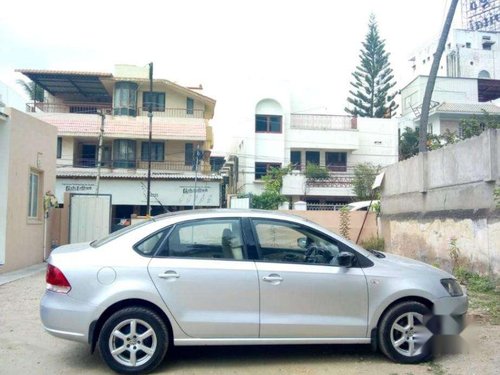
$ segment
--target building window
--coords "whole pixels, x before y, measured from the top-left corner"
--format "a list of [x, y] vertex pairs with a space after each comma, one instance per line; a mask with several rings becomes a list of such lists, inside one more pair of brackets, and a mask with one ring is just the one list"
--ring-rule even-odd
[[301, 167], [301, 151], [291, 151], [290, 154], [290, 162], [293, 168], [296, 169], [300, 169]]
[[165, 110], [165, 93], [161, 92], [143, 92], [143, 111], [149, 111], [149, 107], [151, 103], [152, 109], [152, 111], [159, 112], [164, 112]]
[[281, 163], [276, 163], [260, 162], [256, 162], [255, 165], [255, 180], [259, 180], [263, 178], [262, 177], [266, 175], [268, 171], [272, 168], [281, 168]]
[[116, 168], [135, 168], [136, 162], [136, 141], [130, 140], [118, 139], [120, 140], [114, 140], [113, 145], [113, 166]]
[[[151, 161], [164, 161], [164, 143], [162, 142], [151, 142]], [[141, 149], [141, 160], [144, 161], [149, 161], [149, 142], [145, 141], [146, 142], [142, 142]]]
[[193, 159], [194, 157], [193, 152], [194, 148], [192, 143], [186, 143], [185, 146], [185, 165], [188, 166], [188, 165], [191, 166], [193, 165]]
[[186, 114], [193, 115], [194, 113], [194, 101], [193, 99], [188, 97], [186, 100]]
[[119, 115], [136, 116], [137, 110], [137, 91], [138, 85], [133, 82], [118, 82], [115, 84], [114, 103], [114, 109], [113, 111], [114, 115]]
[[325, 156], [327, 168], [331, 171], [340, 172], [345, 172], [347, 169], [347, 153], [345, 152], [326, 152]]
[[28, 213], [28, 217], [34, 219], [39, 219], [40, 208], [41, 198], [40, 193], [41, 195], [40, 181], [41, 183], [40, 173], [33, 169], [31, 169], [29, 179], [29, 198]]
[[471, 48], [471, 43], [470, 42], [466, 42], [466, 48]]
[[256, 115], [256, 122], [255, 131], [265, 133], [282, 133], [282, 116], [278, 115]]
[[60, 159], [62, 155], [62, 137], [57, 137], [57, 158]]
[[320, 152], [318, 151], [306, 151], [306, 164], [311, 164], [320, 165]]

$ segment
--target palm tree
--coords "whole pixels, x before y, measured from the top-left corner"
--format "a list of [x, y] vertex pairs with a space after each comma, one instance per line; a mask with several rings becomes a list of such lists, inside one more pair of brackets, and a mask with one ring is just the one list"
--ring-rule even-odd
[[22, 87], [31, 100], [41, 102], [45, 101], [44, 100], [44, 89], [40, 86], [39, 86], [34, 82], [33, 81], [25, 82], [24, 80], [18, 79], [16, 82]]

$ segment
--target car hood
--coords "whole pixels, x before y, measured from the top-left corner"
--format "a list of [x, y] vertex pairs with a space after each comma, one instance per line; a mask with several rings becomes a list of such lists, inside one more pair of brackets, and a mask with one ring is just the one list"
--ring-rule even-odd
[[443, 278], [453, 278], [453, 276], [447, 272], [423, 262], [409, 258], [393, 254], [387, 253], [382, 253], [386, 256], [384, 258], [380, 258], [373, 256], [370, 257], [371, 260], [382, 266], [389, 268], [394, 271], [396, 270], [403, 274], [413, 273], [420, 275], [418, 276], [432, 275]]

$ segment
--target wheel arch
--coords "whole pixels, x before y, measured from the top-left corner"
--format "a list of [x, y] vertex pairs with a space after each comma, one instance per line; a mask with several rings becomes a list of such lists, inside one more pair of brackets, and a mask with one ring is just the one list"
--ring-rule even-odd
[[379, 347], [378, 339], [378, 331], [380, 322], [384, 317], [388, 311], [398, 304], [405, 302], [417, 302], [421, 303], [427, 307], [432, 311], [434, 305], [431, 300], [421, 296], [414, 295], [412, 296], [405, 296], [397, 299], [393, 301], [384, 308], [376, 320], [376, 324], [374, 324], [370, 332], [371, 344], [374, 351]]
[[173, 344], [173, 331], [171, 323], [168, 317], [163, 310], [153, 303], [142, 299], [127, 299], [115, 303], [107, 308], [100, 316], [98, 320], [93, 321], [90, 325], [88, 339], [90, 345], [91, 353], [94, 352], [101, 330], [106, 320], [114, 313], [122, 309], [130, 307], [141, 307], [146, 308], [158, 314], [165, 324], [168, 330], [169, 338], [169, 344]]

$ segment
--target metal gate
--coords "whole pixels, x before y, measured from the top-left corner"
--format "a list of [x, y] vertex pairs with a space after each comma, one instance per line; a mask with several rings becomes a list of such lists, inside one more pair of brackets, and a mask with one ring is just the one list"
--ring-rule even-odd
[[69, 243], [88, 242], [100, 238], [110, 233], [111, 223], [111, 195], [98, 195], [76, 194], [70, 194], [69, 223]]

